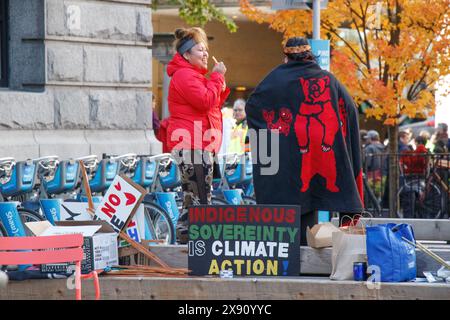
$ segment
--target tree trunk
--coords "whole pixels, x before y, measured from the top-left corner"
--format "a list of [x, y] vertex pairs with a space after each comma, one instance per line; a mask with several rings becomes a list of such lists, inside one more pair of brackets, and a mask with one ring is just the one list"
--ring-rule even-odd
[[389, 150], [389, 206], [389, 217], [393, 218], [397, 217], [398, 207], [398, 199], [399, 181], [398, 158], [398, 124], [393, 126], [388, 126]]

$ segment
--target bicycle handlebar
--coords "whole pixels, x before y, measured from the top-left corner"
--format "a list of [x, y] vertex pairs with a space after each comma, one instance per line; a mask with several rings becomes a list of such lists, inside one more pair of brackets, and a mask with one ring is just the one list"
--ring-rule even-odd
[[98, 162], [98, 156], [96, 155], [90, 155], [86, 156], [77, 158], [74, 159], [77, 161], [87, 162], [97, 160]]
[[11, 157], [7, 157], [9, 158], [1, 158], [0, 161], [0, 183], [3, 184], [9, 181], [12, 175], [12, 170], [16, 163], [15, 159]]
[[56, 168], [58, 166], [59, 162], [59, 157], [57, 156], [46, 156], [38, 158], [31, 160], [34, 162], [33, 163], [37, 164], [42, 168], [45, 170], [52, 170]]
[[14, 158], [10, 157], [6, 157], [8, 158], [0, 158], [0, 171], [9, 172], [11, 171], [16, 162]]
[[125, 159], [137, 158], [137, 154], [133, 153], [127, 153], [129, 154], [125, 154], [116, 156], [110, 156], [109, 159], [113, 161], [115, 161]]
[[150, 161], [154, 161], [161, 160], [166, 158], [173, 159], [173, 156], [169, 153], [165, 153], [161, 154], [152, 156], [148, 156], [147, 159]]
[[99, 162], [97, 155], [91, 155], [87, 156], [81, 157], [74, 159], [77, 161], [81, 161], [81, 162], [86, 169], [87, 171], [94, 170], [97, 166]]
[[134, 168], [137, 162], [137, 154], [133, 153], [127, 153], [129, 154], [125, 154], [117, 156], [111, 156], [110, 159], [111, 161], [115, 161], [120, 160], [121, 165], [122, 165], [127, 168], [130, 169]]

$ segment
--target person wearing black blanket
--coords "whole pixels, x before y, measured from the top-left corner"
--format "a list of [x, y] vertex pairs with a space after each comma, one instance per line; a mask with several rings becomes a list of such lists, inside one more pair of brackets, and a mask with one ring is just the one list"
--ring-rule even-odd
[[[355, 103], [343, 85], [329, 72], [321, 69], [316, 60], [306, 39], [301, 37], [294, 37], [287, 40], [284, 48], [285, 62], [274, 69], [261, 81], [247, 101], [246, 110], [249, 128], [256, 131], [256, 139], [251, 139], [251, 148], [254, 152], [253, 177], [257, 204], [288, 204], [301, 206], [301, 244], [306, 245], [306, 227], [315, 225], [315, 210], [321, 210], [338, 212], [352, 215], [363, 211], [361, 150], [359, 135], [358, 114]], [[263, 158], [268, 156], [272, 159], [270, 165], [278, 164], [277, 172], [267, 174], [267, 161]], [[256, 151], [263, 141], [267, 141], [267, 154], [263, 154], [262, 150]], [[271, 135], [276, 135], [276, 139], [272, 142]], [[263, 140], [263, 134], [267, 134], [267, 138]]]

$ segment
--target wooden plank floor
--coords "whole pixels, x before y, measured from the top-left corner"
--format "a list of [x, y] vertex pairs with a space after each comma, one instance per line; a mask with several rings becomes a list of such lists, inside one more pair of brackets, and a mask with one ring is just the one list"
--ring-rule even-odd
[[[180, 278], [100, 277], [102, 300], [125, 300], [129, 299], [144, 300], [186, 300], [216, 300], [220, 299], [233, 300], [239, 299], [266, 300], [276, 299], [287, 300], [299, 300], [344, 299], [357, 300], [361, 299], [380, 300], [388, 300], [405, 299], [409, 300], [424, 299], [450, 300], [450, 284], [406, 283], [382, 283], [380, 289], [368, 289], [364, 282], [344, 281], [332, 281], [326, 278], [299, 277], [281, 278], [268, 277], [223, 279], [217, 278]], [[45, 300], [62, 299], [75, 299], [75, 291], [67, 289], [66, 280], [60, 279], [56, 280], [30, 280], [18, 282], [10, 282], [6, 288], [0, 289], [0, 299], [4, 300], [29, 299], [41, 299]], [[88, 281], [83, 281], [83, 299], [94, 299], [93, 285]]]

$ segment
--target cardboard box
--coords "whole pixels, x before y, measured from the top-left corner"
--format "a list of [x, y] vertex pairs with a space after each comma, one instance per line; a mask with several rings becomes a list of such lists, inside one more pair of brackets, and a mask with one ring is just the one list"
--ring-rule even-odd
[[327, 222], [326, 223], [316, 224], [311, 228], [307, 227], [306, 234], [307, 242], [308, 246], [313, 248], [317, 248], [332, 247], [332, 236], [333, 232], [338, 232], [341, 230], [331, 223]]
[[[107, 222], [103, 221], [65, 221], [55, 222], [56, 226], [52, 226], [48, 221], [30, 222], [25, 225], [37, 236], [70, 234], [79, 233], [83, 234], [84, 238], [83, 248], [84, 252], [83, 259], [81, 265], [83, 275], [94, 270], [101, 270], [107, 267], [119, 264], [118, 257], [118, 243], [117, 234]], [[62, 263], [60, 264], [45, 264], [41, 265], [41, 272], [56, 273], [65, 273], [70, 263]]]

